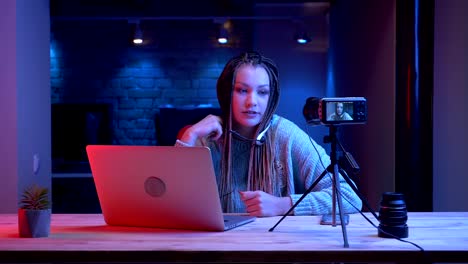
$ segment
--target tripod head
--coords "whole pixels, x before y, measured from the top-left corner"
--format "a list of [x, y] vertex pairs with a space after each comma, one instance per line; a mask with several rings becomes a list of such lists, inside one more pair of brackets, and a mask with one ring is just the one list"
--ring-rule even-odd
[[[337, 136], [338, 132], [338, 127], [340, 126], [334, 125], [328, 125], [329, 129], [329, 135], [324, 136], [323, 142], [331, 145], [331, 152], [330, 156], [332, 164], [333, 164], [338, 163], [342, 169], [349, 170], [355, 175], [359, 174], [360, 168], [351, 153], [346, 151]], [[336, 147], [339, 146], [339, 149]], [[334, 162], [335, 159], [335, 163]]]
[[329, 129], [329, 135], [324, 136], [324, 140], [323, 138], [324, 143], [329, 143], [334, 144], [337, 139], [336, 136], [338, 132], [338, 126], [334, 125], [327, 125], [327, 126]]

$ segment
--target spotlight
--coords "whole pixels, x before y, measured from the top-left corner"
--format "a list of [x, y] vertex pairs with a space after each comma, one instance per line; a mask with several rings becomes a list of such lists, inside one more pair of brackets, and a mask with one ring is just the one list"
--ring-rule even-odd
[[227, 30], [223, 27], [225, 26], [221, 25], [218, 37], [217, 38], [219, 44], [227, 44], [228, 42], [228, 35]]
[[294, 41], [301, 45], [306, 44], [311, 41], [311, 39], [309, 35], [307, 33], [307, 27], [304, 21], [298, 20], [294, 20], [296, 21], [293, 21], [295, 25], [295, 30]]
[[218, 43], [222, 45], [227, 44], [229, 41], [229, 31], [227, 30], [231, 28], [231, 24], [229, 20], [225, 19], [214, 19], [214, 21], [213, 21], [217, 26], [219, 30], [218, 32], [217, 39]]
[[297, 43], [300, 44], [306, 44], [311, 41], [311, 38], [304, 32], [296, 34], [294, 38]]
[[142, 29], [141, 31], [139, 20], [135, 25], [135, 30], [133, 39], [133, 43], [138, 45], [143, 43], [143, 36]]

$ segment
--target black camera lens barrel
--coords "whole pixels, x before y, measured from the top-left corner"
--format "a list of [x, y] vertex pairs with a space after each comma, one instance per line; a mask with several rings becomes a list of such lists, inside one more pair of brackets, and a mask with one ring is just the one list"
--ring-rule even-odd
[[378, 235], [379, 237], [390, 238], [396, 237], [401, 238], [406, 238], [409, 234], [408, 227], [406, 223], [408, 219], [407, 215], [407, 211], [406, 204], [404, 200], [404, 195], [400, 193], [392, 192], [384, 192], [381, 199], [379, 211], [379, 226]]

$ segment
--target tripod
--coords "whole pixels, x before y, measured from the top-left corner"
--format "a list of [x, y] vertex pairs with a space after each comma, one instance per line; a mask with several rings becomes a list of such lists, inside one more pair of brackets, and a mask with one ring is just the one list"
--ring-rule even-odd
[[[305, 192], [300, 198], [288, 211], [269, 231], [273, 231], [280, 222], [282, 222], [285, 217], [291, 213], [294, 209], [313, 189], [328, 172], [332, 172], [332, 226], [336, 226], [336, 205], [338, 205], [341, 226], [343, 235], [344, 245], [345, 248], [349, 248], [349, 245], [347, 237], [346, 225], [344, 219], [342, 200], [340, 189], [339, 172], [340, 171], [339, 164], [339, 157], [337, 149], [338, 143], [343, 150], [343, 148], [337, 138], [337, 126], [331, 125], [329, 127], [329, 135], [324, 138], [324, 143], [331, 143], [331, 151], [330, 156], [331, 162], [330, 164]], [[366, 200], [362, 196], [352, 181], [346, 174], [342, 174], [343, 177], [353, 190], [366, 205], [369, 209], [370, 207]], [[346, 158], [353, 168], [358, 168], [356, 163], [349, 154]], [[378, 218], [374, 213], [374, 217]]]

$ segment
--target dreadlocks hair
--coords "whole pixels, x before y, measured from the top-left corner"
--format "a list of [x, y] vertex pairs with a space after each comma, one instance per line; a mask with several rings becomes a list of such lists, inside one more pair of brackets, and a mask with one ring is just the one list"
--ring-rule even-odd
[[[256, 52], [245, 52], [229, 60], [225, 66], [217, 82], [217, 94], [222, 114], [223, 124], [223, 134], [221, 164], [221, 180], [219, 185], [220, 193], [227, 193], [233, 190], [232, 181], [232, 151], [231, 147], [232, 139], [232, 121], [233, 116], [232, 111], [232, 99], [236, 75], [239, 68], [244, 65], [251, 65], [255, 67], [261, 67], [265, 69], [269, 77], [270, 94], [268, 104], [262, 120], [258, 126], [255, 135], [255, 139], [260, 132], [268, 128], [274, 113], [278, 105], [280, 92], [277, 67], [272, 60]], [[248, 190], [260, 190], [276, 196], [281, 196], [279, 182], [280, 180], [274, 168], [274, 137], [274, 129], [270, 127], [266, 133], [262, 144], [256, 144], [252, 140], [248, 170], [248, 179], [247, 186]], [[230, 196], [224, 196], [222, 202], [228, 211], [232, 211], [232, 204]]]

